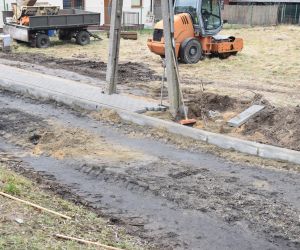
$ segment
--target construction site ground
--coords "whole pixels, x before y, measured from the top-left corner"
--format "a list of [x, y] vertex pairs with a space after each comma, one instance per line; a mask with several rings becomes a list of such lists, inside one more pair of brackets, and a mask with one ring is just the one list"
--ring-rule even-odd
[[[75, 109], [47, 100], [38, 100], [1, 90], [0, 95], [0, 190], [68, 215], [73, 218], [70, 222], [0, 197], [0, 248], [9, 249], [23, 248], [38, 249], [43, 247], [80, 249], [84, 246], [71, 241], [58, 240], [54, 235], [60, 233], [127, 249], [300, 249], [300, 220], [300, 166], [291, 163], [268, 160], [218, 148], [211, 145], [159, 130], [123, 121], [114, 110], [90, 111]], [[184, 94], [191, 116], [198, 119], [196, 127], [212, 131], [297, 150], [300, 150], [300, 138], [299, 75], [300, 67], [299, 26], [279, 26], [279, 27], [226, 29], [222, 32], [245, 38], [245, 49], [238, 55], [224, 60], [209, 58], [195, 65], [180, 65]], [[101, 41], [94, 41], [86, 47], [55, 41], [51, 48], [44, 50], [30, 48], [24, 44], [15, 44], [12, 53], [0, 53], [0, 63], [27, 70], [60, 77], [106, 88], [105, 80], [108, 40], [103, 32]], [[119, 91], [138, 98], [159, 100], [162, 69], [160, 58], [150, 53], [146, 46], [146, 40], [152, 34], [142, 31], [137, 41], [121, 40]], [[234, 130], [225, 124], [228, 119], [254, 103], [266, 105], [264, 111], [241, 127]], [[166, 112], [150, 112], [146, 114], [169, 120], [174, 119]]]
[[[225, 60], [217, 58], [208, 58], [194, 65], [188, 65], [180, 64], [180, 70], [186, 103], [189, 107], [190, 116], [198, 120], [195, 127], [263, 143], [284, 147], [300, 151], [300, 110], [299, 106], [300, 92], [300, 53], [299, 40], [300, 28], [296, 26], [277, 26], [275, 27], [265, 27], [243, 28], [237, 27], [224, 29], [222, 33], [244, 38], [245, 47], [242, 52]], [[44, 50], [30, 48], [25, 44], [15, 44], [12, 54], [1, 54], [2, 63], [33, 70], [96, 85], [105, 87], [105, 73], [108, 54], [108, 39], [105, 32], [101, 34], [103, 41], [93, 41], [90, 45], [81, 47], [73, 43], [65, 44], [55, 39], [51, 48]], [[159, 100], [162, 70], [160, 57], [151, 53], [146, 46], [147, 39], [152, 35], [147, 30], [140, 33], [137, 41], [127, 40], [121, 40], [119, 84], [119, 91], [139, 97]], [[239, 128], [230, 128], [226, 122], [252, 104], [262, 104], [267, 107], [257, 116]], [[147, 114], [169, 120], [173, 118], [167, 113], [155, 113], [151, 112]], [[164, 97], [165, 104], [167, 100], [165, 92]]]
[[[58, 218], [47, 217], [37, 212], [30, 216], [28, 209], [1, 198], [1, 244], [8, 250], [14, 241], [23, 246], [24, 242], [30, 247], [49, 236], [48, 243], [58, 246], [67, 246], [53, 237], [53, 233], [60, 233], [95, 241], [105, 242], [128, 249], [299, 249], [299, 212], [300, 208], [299, 187], [299, 166], [267, 160], [218, 149], [215, 147], [161, 131], [123, 122], [114, 111], [89, 112], [81, 110], [73, 110], [52, 102], [44, 103], [7, 92], [2, 91], [0, 95], [0, 110], [1, 190], [5, 191], [59, 211], [75, 218], [74, 222], [60, 223]], [[31, 178], [32, 183], [9, 171], [14, 171]], [[13, 221], [17, 218], [22, 218], [25, 223], [20, 225]], [[83, 208], [76, 208], [74, 204], [81, 204], [92, 213], [88, 212]], [[96, 214], [104, 218], [105, 223], [95, 218]], [[59, 196], [71, 202], [62, 202]], [[54, 200], [50, 204], [49, 197]]]

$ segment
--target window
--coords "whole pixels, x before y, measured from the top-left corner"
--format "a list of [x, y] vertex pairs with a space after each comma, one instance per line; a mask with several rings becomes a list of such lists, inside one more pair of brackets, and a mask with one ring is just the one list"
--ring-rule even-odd
[[220, 14], [220, 4], [219, 0], [204, 0], [202, 1], [202, 5], [201, 12], [205, 30], [213, 30], [219, 28], [222, 24]]
[[142, 7], [142, 0], [131, 0], [131, 7], [134, 7], [132, 8], [137, 7]]
[[177, 0], [175, 4], [175, 7], [190, 7], [196, 9], [198, 1], [199, 0]]
[[70, 8], [79, 9], [84, 9], [84, 0], [63, 0], [63, 8], [66, 9]]
[[191, 15], [192, 19], [194, 24], [198, 24], [199, 22], [198, 23], [197, 7], [199, 0], [177, 0], [175, 3], [175, 8], [174, 10], [175, 14], [182, 13], [187, 13]]

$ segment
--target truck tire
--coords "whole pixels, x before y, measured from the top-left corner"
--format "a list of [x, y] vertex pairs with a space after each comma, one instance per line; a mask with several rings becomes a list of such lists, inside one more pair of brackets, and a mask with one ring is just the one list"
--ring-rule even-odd
[[197, 39], [193, 38], [188, 38], [182, 42], [179, 53], [179, 55], [182, 62], [188, 64], [195, 64], [201, 60], [203, 59], [203, 55], [202, 48], [200, 43]]
[[39, 48], [48, 48], [50, 45], [50, 40], [48, 35], [44, 34], [37, 34], [36, 39], [36, 47]]
[[77, 33], [76, 38], [76, 43], [83, 46], [89, 44], [90, 42], [90, 36], [88, 32], [86, 31], [81, 31]]

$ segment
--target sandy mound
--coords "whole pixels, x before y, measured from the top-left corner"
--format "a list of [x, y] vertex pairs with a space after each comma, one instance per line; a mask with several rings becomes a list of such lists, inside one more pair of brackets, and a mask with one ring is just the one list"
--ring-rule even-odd
[[88, 132], [81, 129], [65, 127], [53, 124], [50, 128], [45, 131], [38, 133], [36, 133], [29, 138], [34, 145], [35, 143], [32, 153], [38, 155], [43, 154], [50, 155], [58, 159], [69, 158], [90, 158], [112, 161], [134, 161], [142, 158], [143, 154], [140, 152], [133, 151], [119, 145], [112, 144], [108, 142], [103, 138], [97, 135], [88, 133]]

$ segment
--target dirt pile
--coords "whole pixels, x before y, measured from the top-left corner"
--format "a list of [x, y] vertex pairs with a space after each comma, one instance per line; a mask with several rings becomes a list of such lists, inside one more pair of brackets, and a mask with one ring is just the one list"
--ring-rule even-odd
[[[202, 128], [219, 133], [226, 133], [235, 136], [259, 142], [296, 150], [300, 150], [300, 106], [292, 107], [277, 108], [272, 105], [260, 95], [257, 94], [252, 97], [254, 98], [242, 99], [233, 98], [226, 95], [222, 96], [214, 93], [202, 92], [195, 93], [187, 91], [186, 95], [189, 100], [187, 104], [189, 108], [189, 116], [201, 120], [205, 119], [205, 125], [200, 124], [198, 128]], [[228, 120], [241, 112], [253, 104], [261, 104], [266, 106], [266, 108], [239, 128], [231, 128], [226, 123]]]
[[260, 142], [267, 143], [300, 151], [300, 106], [293, 108], [292, 107], [286, 108], [277, 108], [270, 106], [266, 108], [255, 117], [245, 124], [242, 134], [249, 137], [257, 135], [258, 132], [263, 136]]
[[99, 121], [109, 121], [115, 123], [121, 123], [122, 121], [122, 119], [117, 112], [117, 111], [109, 109], [104, 108], [99, 111], [97, 111], [91, 112], [90, 116], [94, 119], [98, 120]]
[[224, 96], [212, 93], [204, 92], [199, 91], [201, 92], [195, 93], [190, 93], [187, 95], [189, 100], [187, 104], [189, 108], [189, 114], [191, 117], [198, 118], [204, 116], [202, 115], [208, 116], [208, 112], [211, 111], [217, 111], [222, 112], [226, 111], [231, 110], [234, 108], [239, 108], [240, 109], [250, 103], [246, 103], [242, 104], [241, 101], [240, 101], [235, 98], [230, 97], [226, 95]]

